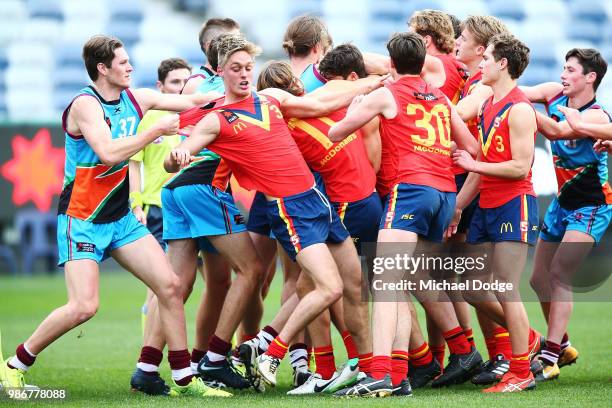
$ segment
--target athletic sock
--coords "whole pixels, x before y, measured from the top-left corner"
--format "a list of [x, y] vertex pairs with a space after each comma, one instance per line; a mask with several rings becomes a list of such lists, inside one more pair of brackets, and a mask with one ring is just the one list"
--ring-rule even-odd
[[497, 342], [495, 336], [491, 336], [493, 337], [485, 338], [485, 342], [487, 350], [489, 360], [494, 360], [497, 354], [496, 351], [496, 344]]
[[288, 350], [288, 345], [278, 336], [270, 343], [268, 350], [264, 353], [271, 356], [282, 360], [285, 356]]
[[265, 326], [257, 335], [258, 343], [259, 341], [258, 348], [259, 354], [262, 354], [267, 351], [270, 344], [278, 335], [275, 329], [270, 326]]
[[470, 328], [468, 328], [463, 330], [464, 335], [465, 335], [468, 342], [470, 346], [475, 348], [476, 346], [474, 340], [473, 334], [473, 330]]
[[373, 353], [369, 352], [371, 353], [360, 354], [358, 358], [359, 358], [358, 364], [359, 368], [359, 371], [364, 373], [367, 375], [371, 374], [371, 363], [372, 361]]
[[184, 386], [188, 385], [191, 381], [193, 377], [192, 371], [190, 365], [190, 355], [187, 349], [183, 350], [170, 350], [168, 353], [168, 359], [172, 373], [172, 377], [175, 383], [180, 386]]
[[438, 362], [441, 368], [444, 368], [444, 363], [446, 346], [444, 344], [442, 345], [434, 346], [430, 346], [430, 349], [432, 353], [433, 358], [435, 358]]
[[356, 346], [350, 333], [348, 330], [343, 331], [341, 334], [347, 353], [347, 356], [349, 360], [354, 358], [358, 358], [358, 352]]
[[291, 364], [294, 370], [301, 368], [308, 368], [308, 354], [307, 345], [303, 343], [297, 343], [290, 346], [289, 351], [289, 356]]
[[527, 378], [530, 373], [530, 363], [528, 355], [530, 353], [517, 354], [519, 355], [512, 354], [510, 361], [510, 366], [509, 371], [516, 375], [517, 377], [522, 378]]
[[140, 357], [136, 366], [137, 368], [141, 370], [147, 375], [158, 375], [159, 369], [159, 365], [161, 364], [163, 357], [163, 352], [160, 350], [153, 347], [147, 346], [142, 347]]
[[16, 349], [15, 357], [14, 355], [8, 362], [8, 367], [14, 369], [19, 369], [25, 371], [27, 371], [34, 363], [37, 355], [30, 352], [27, 348], [23, 342]]
[[512, 356], [512, 350], [509, 332], [505, 328], [501, 327], [496, 327], [494, 330], [494, 336], [496, 343], [496, 354], [502, 354], [506, 360], [510, 360]]
[[316, 366], [316, 372], [321, 375], [322, 378], [326, 380], [331, 378], [336, 370], [332, 344], [327, 346], [319, 347], [315, 347], [314, 351]]
[[458, 326], [442, 334], [449, 348], [450, 354], [465, 354], [470, 353], [471, 349], [463, 330], [460, 326]]
[[192, 351], [190, 361], [191, 359], [191, 368], [193, 373], [196, 374], [198, 373], [197, 368], [198, 364], [202, 358], [206, 355], [206, 351], [193, 348]]
[[551, 341], [547, 340], [544, 347], [541, 351], [539, 357], [543, 364], [551, 366], [557, 363], [561, 349], [560, 345]]
[[372, 357], [371, 366], [371, 377], [377, 380], [383, 379], [386, 375], [390, 375], [392, 370], [391, 369], [391, 356], [377, 355]]
[[429, 346], [427, 342], [424, 342], [422, 345], [416, 348], [409, 351], [409, 360], [411, 364], [415, 367], [420, 367], [428, 365], [433, 361], [433, 355]]
[[208, 350], [206, 354], [210, 362], [214, 365], [221, 365], [226, 359], [226, 357], [231, 350], [231, 343], [225, 341], [215, 335], [213, 335], [209, 343]]
[[241, 335], [240, 344], [244, 343], [244, 342], [248, 341], [257, 337], [259, 332], [255, 334], [243, 334]]
[[562, 352], [563, 351], [568, 347], [571, 346], [571, 341], [570, 343], [568, 332], [564, 333], [560, 346]]
[[391, 369], [391, 373], [392, 385], [395, 387], [399, 386], [399, 385], [403, 379], [407, 378], [408, 372], [408, 363], [409, 355], [408, 351], [402, 350], [392, 350]]

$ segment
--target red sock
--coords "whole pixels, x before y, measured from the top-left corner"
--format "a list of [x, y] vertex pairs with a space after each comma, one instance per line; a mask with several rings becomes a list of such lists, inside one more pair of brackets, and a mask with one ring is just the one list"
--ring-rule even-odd
[[488, 354], [488, 358], [489, 360], [493, 360], [495, 358], [496, 354], [496, 346], [497, 342], [495, 336], [489, 338], [485, 338], [485, 342]]
[[420, 346], [409, 351], [409, 359], [412, 365], [415, 367], [425, 366], [431, 363], [433, 359], [433, 355], [429, 346], [427, 342], [425, 342]]
[[464, 335], [465, 335], [468, 342], [470, 346], [475, 348], [476, 346], [474, 341], [473, 332], [471, 328], [468, 328], [463, 330]]
[[321, 375], [322, 378], [326, 380], [331, 378], [336, 370], [332, 344], [327, 346], [319, 347], [315, 347], [314, 351], [316, 367], [316, 372]]
[[391, 370], [392, 368], [391, 375], [392, 383], [394, 387], [399, 385], [403, 379], [407, 378], [408, 370], [408, 357], [409, 359], [408, 351], [400, 350], [392, 350]]
[[196, 363], [196, 364], [205, 356], [206, 352], [205, 350], [201, 350], [194, 348], [192, 349], [191, 358], [191, 362]]
[[434, 358], [437, 360], [441, 368], [445, 367], [444, 366], [445, 352], [446, 347], [445, 345], [441, 345], [439, 346], [430, 346], [430, 349]]
[[358, 357], [358, 352], [351, 335], [348, 330], [345, 330], [341, 335], [347, 352], [347, 356], [349, 360]]
[[570, 342], [568, 333], [566, 331], [563, 336], [560, 344], [562, 352], [564, 350], [571, 345], [571, 342]]
[[137, 367], [147, 375], [157, 375], [159, 371], [159, 365], [161, 364], [163, 357], [162, 351], [153, 347], [147, 346], [142, 347], [140, 357], [138, 361]]
[[391, 368], [391, 357], [389, 356], [378, 355], [372, 357], [371, 366], [371, 377], [377, 380], [383, 379], [386, 375], [390, 375], [392, 371]]
[[530, 362], [528, 357], [528, 353], [522, 353], [524, 354], [512, 355], [510, 362], [510, 366], [509, 371], [513, 373], [520, 378], [527, 378], [530, 373]]
[[364, 354], [359, 355], [359, 360], [358, 364], [359, 366], [359, 371], [364, 373], [367, 375], [371, 374], [371, 365], [373, 354], [372, 352]]
[[180, 386], [184, 386], [188, 385], [191, 381], [193, 377], [192, 372], [190, 365], [190, 355], [187, 349], [183, 350], [168, 350], [168, 359], [171, 369], [172, 373], [172, 377], [176, 384]]
[[271, 343], [268, 349], [265, 354], [278, 358], [282, 360], [285, 356], [288, 350], [288, 346], [278, 335]]
[[496, 327], [494, 330], [494, 337], [496, 341], [496, 354], [502, 354], [506, 360], [510, 360], [512, 356], [512, 350], [509, 332], [505, 328], [501, 327]]
[[447, 343], [451, 354], [466, 354], [470, 352], [471, 348], [463, 331], [461, 327], [458, 326], [442, 334]]
[[531, 345], [536, 339], [537, 336], [538, 338], [538, 333], [532, 328], [530, 326], [529, 331], [528, 344]]

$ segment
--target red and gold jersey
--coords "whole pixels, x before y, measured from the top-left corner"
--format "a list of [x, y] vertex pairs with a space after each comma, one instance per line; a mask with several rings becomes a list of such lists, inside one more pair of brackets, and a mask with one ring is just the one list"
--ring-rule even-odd
[[212, 111], [217, 115], [220, 123], [220, 131], [218, 137], [207, 147], [212, 151], [222, 156], [240, 185], [247, 189], [260, 191], [272, 197], [286, 197], [306, 191], [314, 186], [314, 179], [287, 127], [279, 107], [279, 102], [272, 97], [253, 93], [250, 97], [236, 103], [225, 105]]
[[377, 191], [383, 196], [389, 193], [392, 187], [399, 182], [429, 186], [444, 192], [456, 192], [456, 187], [451, 169], [452, 161], [450, 155], [451, 142], [450, 127], [450, 106], [448, 100], [440, 90], [427, 84], [421, 77], [409, 77], [405, 76], [388, 86], [397, 104], [397, 115], [392, 119], [381, 118], [380, 130], [382, 146], [381, 167], [377, 177]]
[[[494, 104], [492, 96], [485, 101], [478, 117], [479, 137], [483, 162], [492, 163], [501, 163], [512, 159], [512, 154], [509, 125], [509, 115], [513, 106], [519, 103], [530, 103], [528, 99], [519, 88], [517, 86], [503, 98]], [[531, 179], [531, 169], [525, 179], [517, 180], [481, 175], [480, 190], [480, 208], [493, 208], [498, 207], [518, 196], [524, 194], [535, 196]], [[537, 135], [534, 131], [534, 140]]]
[[[468, 79], [464, 85], [460, 95], [460, 100], [464, 98], [472, 93], [476, 85], [481, 81], [482, 77], [482, 71], [478, 70], [472, 75]], [[475, 117], [466, 122], [466, 124], [470, 132], [474, 137], [477, 141], [479, 138], [478, 123], [478, 119], [479, 118]], [[453, 173], [456, 175], [465, 173], [465, 170], [459, 166], [453, 165]]]
[[439, 89], [450, 99], [453, 104], [456, 104], [459, 100], [461, 92], [468, 77], [468, 73], [465, 65], [457, 60], [453, 55], [447, 54], [441, 54], [434, 56], [442, 61], [444, 68], [446, 78], [444, 84]]
[[328, 138], [329, 129], [337, 122], [343, 119], [346, 114], [346, 110], [342, 109], [324, 117], [304, 119], [293, 118], [288, 121], [290, 131], [308, 165], [322, 176], [327, 194], [332, 202], [354, 202], [365, 198], [373, 193], [376, 180], [376, 176], [368, 158], [366, 150], [362, 140], [363, 136], [359, 130], [340, 141], [335, 143]]

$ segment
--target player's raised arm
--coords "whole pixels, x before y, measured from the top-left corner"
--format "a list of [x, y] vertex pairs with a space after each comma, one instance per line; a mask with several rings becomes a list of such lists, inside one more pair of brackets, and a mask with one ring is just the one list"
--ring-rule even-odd
[[553, 82], [548, 82], [529, 87], [530, 86], [520, 86], [519, 88], [527, 97], [532, 103], [546, 103], [552, 98], [558, 94], [563, 91], [563, 85], [559, 83]]
[[220, 124], [218, 118], [215, 114], [209, 114], [199, 121], [191, 131], [190, 136], [181, 142], [181, 144], [171, 151], [164, 161], [164, 167], [167, 172], [171, 173], [176, 172], [190, 163], [192, 156], [198, 153], [205, 147], [214, 141], [220, 132]]
[[[551, 118], [537, 111], [537, 121], [538, 129], [544, 136], [550, 140], [569, 139], [578, 139], [590, 136], [574, 130], [567, 121], [558, 122]], [[610, 120], [607, 114], [601, 109], [589, 109], [579, 115], [582, 122], [597, 125], [608, 124]]]
[[82, 134], [104, 165], [113, 166], [131, 157], [145, 146], [164, 134], [177, 134], [179, 121], [178, 115], [169, 115], [162, 118], [150, 129], [137, 137], [129, 137], [113, 139], [109, 127], [104, 120], [104, 116], [101, 106], [95, 98], [87, 97], [79, 97], [74, 101], [67, 119], [67, 128], [74, 134]]
[[382, 147], [380, 133], [379, 129], [380, 121], [378, 117], [376, 117], [365, 124], [361, 129], [363, 136], [363, 142], [370, 162], [376, 174], [379, 171], [381, 162], [381, 155]]
[[144, 112], [150, 109], [167, 110], [177, 112], [183, 111], [200, 105], [204, 105], [221, 96], [218, 92], [211, 92], [203, 94], [198, 93], [189, 95], [169, 94], [162, 94], [153, 90], [144, 88], [140, 88], [132, 91], [139, 104]]
[[559, 110], [564, 114], [567, 124], [571, 127], [575, 134], [604, 140], [612, 140], [612, 123], [593, 123], [584, 119], [583, 116], [578, 110], [563, 106], [559, 106]]
[[486, 99], [493, 95], [493, 92], [490, 86], [481, 84], [477, 84], [471, 93], [460, 100], [455, 107], [461, 119], [466, 122], [476, 117], [481, 106]]
[[491, 163], [474, 160], [471, 155], [464, 151], [457, 151], [453, 156], [454, 162], [468, 171], [490, 176], [508, 179], [522, 179], [528, 176], [533, 161], [534, 143], [534, 135], [536, 131], [536, 120], [532, 107], [525, 103], [519, 103], [512, 107], [509, 116], [509, 127], [512, 158], [506, 161], [497, 163]]

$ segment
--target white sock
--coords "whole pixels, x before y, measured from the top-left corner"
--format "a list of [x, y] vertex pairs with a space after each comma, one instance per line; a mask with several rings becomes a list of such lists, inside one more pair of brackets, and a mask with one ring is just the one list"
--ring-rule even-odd
[[291, 366], [295, 369], [303, 367], [307, 367], [308, 360], [308, 356], [307, 349], [299, 348], [294, 350], [290, 351], [289, 356], [290, 356]]
[[267, 351], [270, 344], [274, 339], [274, 335], [273, 337], [270, 333], [268, 333], [263, 330], [261, 330], [257, 335], [257, 339], [259, 343], [258, 345], [259, 349], [263, 350], [264, 352]]
[[146, 372], [150, 373], [155, 372], [159, 372], [159, 366], [158, 366], [151, 364], [140, 362], [138, 362], [136, 366], [139, 369]]
[[175, 382], [183, 379], [189, 376], [193, 376], [191, 367], [187, 367], [177, 370], [172, 370], [172, 377]]
[[197, 375], [198, 373], [198, 363], [192, 362], [191, 361], [190, 365], [192, 372], [193, 375]]
[[17, 357], [18, 356], [14, 356], [9, 360], [8, 364], [11, 366], [21, 370], [26, 371], [29, 369], [29, 366], [28, 366], [20, 361]]
[[223, 355], [216, 353], [213, 352], [209, 350], [206, 354], [210, 362], [218, 362], [224, 360], [225, 360], [226, 357]]

